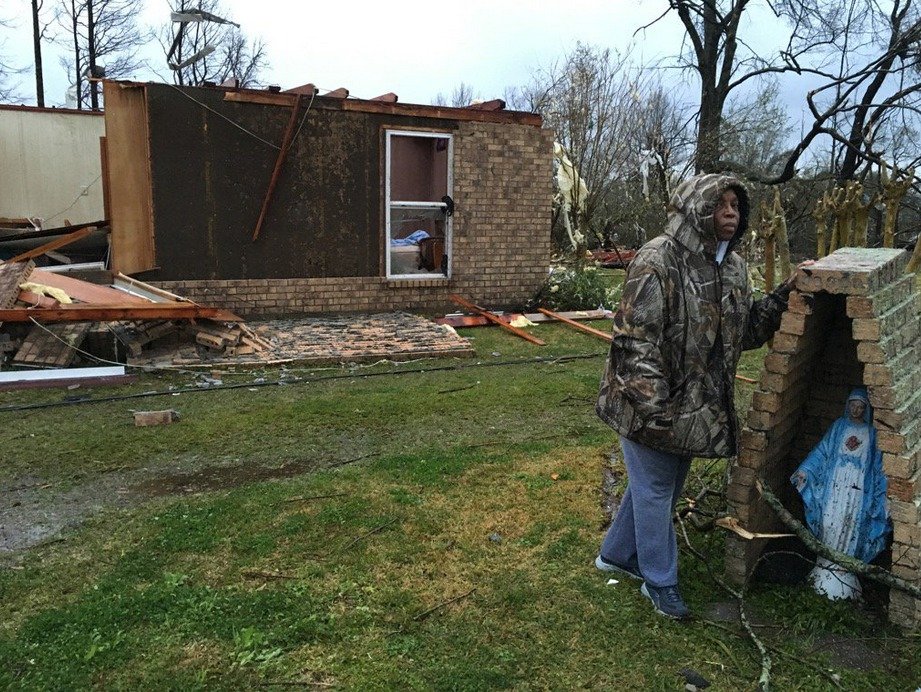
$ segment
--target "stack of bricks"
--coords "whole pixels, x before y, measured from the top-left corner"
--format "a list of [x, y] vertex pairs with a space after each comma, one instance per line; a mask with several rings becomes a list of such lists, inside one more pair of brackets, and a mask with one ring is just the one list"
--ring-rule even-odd
[[[738, 458], [732, 468], [727, 492], [730, 514], [752, 532], [783, 530], [776, 518], [757, 493], [754, 482], [760, 477], [794, 513], [801, 512], [801, 503], [788, 478], [835, 419], [843, 415], [847, 393], [855, 386], [866, 385], [873, 408], [878, 447], [882, 453], [894, 530], [891, 571], [898, 577], [917, 581], [921, 575], [921, 360], [917, 343], [921, 330], [921, 294], [915, 291], [914, 276], [905, 272], [908, 254], [901, 250], [844, 248], [799, 272], [794, 292], [768, 355], [742, 436]], [[764, 541], [748, 541], [732, 535], [727, 540], [726, 577], [738, 584], [748, 579], [764, 547]], [[921, 625], [921, 601], [899, 591], [890, 591], [889, 620], [909, 628]]]
[[455, 134], [453, 192], [457, 210], [453, 218], [450, 277], [428, 275], [418, 279], [386, 279], [383, 262], [378, 276], [358, 277], [167, 281], [155, 285], [200, 303], [223, 307], [246, 317], [410, 310], [433, 313], [453, 311], [452, 292], [491, 308], [520, 308], [535, 295], [548, 275], [551, 251], [550, 223], [552, 196], [552, 132], [527, 125], [461, 122]]

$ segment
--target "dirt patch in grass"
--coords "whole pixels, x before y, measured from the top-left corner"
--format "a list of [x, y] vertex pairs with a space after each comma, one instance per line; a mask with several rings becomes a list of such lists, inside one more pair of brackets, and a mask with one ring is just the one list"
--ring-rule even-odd
[[89, 517], [101, 511], [134, 506], [155, 498], [172, 495], [189, 495], [241, 487], [262, 481], [290, 478], [324, 468], [360, 461], [368, 456], [362, 455], [339, 460], [296, 460], [277, 466], [253, 464], [209, 465], [194, 470], [178, 469], [172, 472], [152, 471], [145, 468], [105, 473], [85, 480], [79, 478], [69, 487], [64, 488], [62, 483], [49, 483], [37, 476], [22, 477], [0, 488], [0, 495], [6, 500], [0, 512], [0, 565], [15, 560], [17, 553], [46, 542], [57, 540], [63, 530], [76, 527]]

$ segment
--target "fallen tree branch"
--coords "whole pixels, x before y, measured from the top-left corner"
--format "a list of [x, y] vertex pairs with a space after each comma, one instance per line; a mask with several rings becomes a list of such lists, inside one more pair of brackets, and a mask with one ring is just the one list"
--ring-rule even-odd
[[713, 573], [709, 560], [692, 545], [688, 537], [684, 520], [678, 515], [679, 525], [687, 548], [693, 555], [703, 562], [711, 578], [737, 601], [740, 620], [750, 639], [759, 652], [761, 660], [761, 672], [758, 682], [758, 687], [761, 692], [769, 692], [770, 686], [770, 675], [772, 664], [771, 658], [765, 645], [755, 632], [745, 613], [744, 592], [744, 584], [741, 590], [737, 591], [731, 587]]
[[921, 587], [896, 576], [884, 568], [866, 563], [854, 557], [828, 547], [820, 541], [784, 507], [780, 500], [769, 490], [761, 480], [756, 480], [756, 487], [762, 497], [784, 525], [788, 527], [810, 550], [851, 572], [861, 575], [894, 589], [907, 593], [917, 599], [921, 599]]

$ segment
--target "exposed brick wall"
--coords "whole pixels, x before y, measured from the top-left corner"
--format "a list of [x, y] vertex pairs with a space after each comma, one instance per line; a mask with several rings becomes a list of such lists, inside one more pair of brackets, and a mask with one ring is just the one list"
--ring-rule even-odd
[[[730, 514], [752, 532], [782, 530], [781, 525], [758, 495], [753, 483], [759, 477], [772, 488], [790, 510], [802, 516], [801, 502], [788, 478], [834, 420], [843, 414], [846, 395], [854, 385], [866, 384], [873, 407], [878, 446], [882, 452], [894, 529], [892, 556], [894, 574], [913, 581], [921, 577], [921, 377], [921, 359], [917, 342], [921, 332], [921, 293], [916, 292], [912, 275], [903, 274], [908, 255], [903, 251], [844, 248], [815, 264], [808, 275], [801, 274], [765, 364], [753, 401], [727, 491]], [[752, 571], [765, 543], [727, 537], [726, 577], [741, 584]], [[921, 601], [892, 590], [888, 614], [893, 622], [914, 628], [921, 624]]]
[[388, 280], [382, 276], [370, 277], [173, 281], [156, 284], [195, 301], [230, 309], [246, 317], [305, 313], [362, 312], [376, 310], [410, 310], [444, 312], [457, 309], [448, 296], [453, 292], [490, 307], [520, 307], [535, 294], [547, 275], [551, 250], [550, 221], [552, 193], [552, 132], [529, 126], [472, 122], [459, 124], [454, 143], [454, 197], [457, 210], [453, 218], [452, 278], [427, 278], [420, 280]]

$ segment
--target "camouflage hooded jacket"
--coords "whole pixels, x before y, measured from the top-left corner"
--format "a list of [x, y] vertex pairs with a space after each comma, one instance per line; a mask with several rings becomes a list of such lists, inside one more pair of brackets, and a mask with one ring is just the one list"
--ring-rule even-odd
[[[742, 350], [760, 347], [777, 330], [789, 291], [786, 285], [758, 302], [753, 301], [745, 260], [731, 250], [748, 229], [749, 195], [741, 182], [732, 176], [712, 174], [697, 176], [681, 184], [672, 196], [666, 232], [643, 246], [629, 266], [619, 309], [614, 318], [613, 338], [596, 408], [599, 417], [630, 440], [668, 453], [704, 457], [726, 457], [736, 453], [738, 428], [733, 399], [735, 370]], [[721, 264], [716, 263], [717, 242], [713, 217], [718, 200], [727, 189], [735, 190], [739, 200], [739, 225]]]

